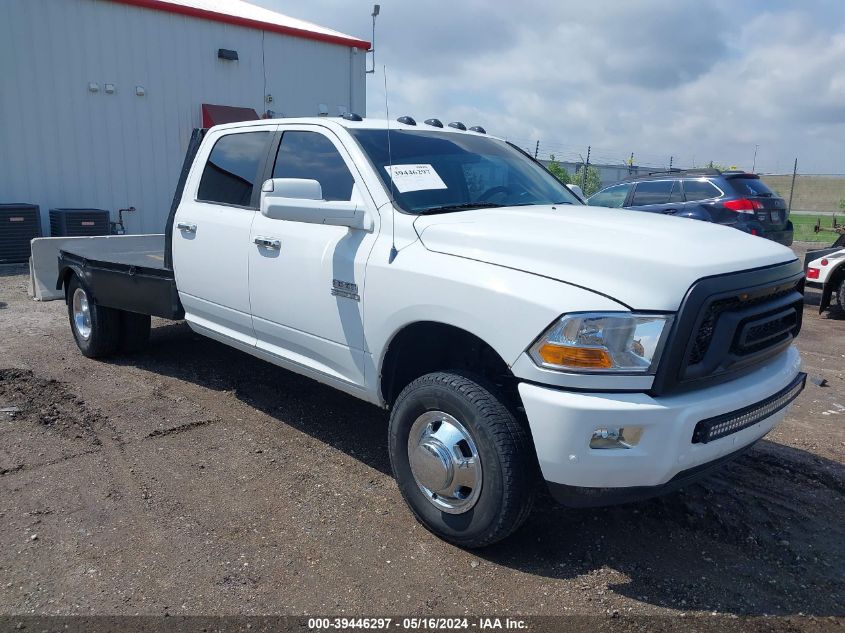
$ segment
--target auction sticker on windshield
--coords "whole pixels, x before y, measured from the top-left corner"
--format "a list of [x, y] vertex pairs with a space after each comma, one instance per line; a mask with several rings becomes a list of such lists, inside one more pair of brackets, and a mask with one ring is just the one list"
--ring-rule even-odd
[[384, 167], [388, 174], [391, 178], [397, 190], [401, 193], [424, 190], [444, 189], [448, 188], [431, 164], [414, 164], [412, 165], [393, 165]]

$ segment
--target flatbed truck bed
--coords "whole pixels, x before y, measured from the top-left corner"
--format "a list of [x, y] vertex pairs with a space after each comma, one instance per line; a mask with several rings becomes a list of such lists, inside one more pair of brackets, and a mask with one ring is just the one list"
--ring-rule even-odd
[[59, 251], [57, 289], [62, 289], [69, 274], [76, 273], [92, 289], [97, 303], [103, 306], [127, 311], [170, 319], [182, 319], [184, 314], [178, 295], [173, 270], [165, 264], [166, 235], [150, 235], [141, 243], [127, 244], [118, 240], [108, 239], [87, 239], [67, 244]]

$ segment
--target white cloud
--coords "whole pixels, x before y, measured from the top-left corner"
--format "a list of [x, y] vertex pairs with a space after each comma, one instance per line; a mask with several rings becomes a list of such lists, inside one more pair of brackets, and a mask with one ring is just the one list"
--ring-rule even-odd
[[[794, 4], [779, 0], [688, 2], [645, 0], [637, 2], [518, 2], [382, 0], [376, 35], [377, 73], [368, 78], [368, 111], [371, 116], [384, 115], [382, 64], [387, 65], [391, 113], [484, 125], [492, 133], [530, 144], [540, 138], [542, 153], [553, 151], [561, 158], [574, 158], [591, 144], [595, 160], [623, 160], [633, 151], [639, 163], [663, 165], [672, 154], [675, 165], [702, 164], [710, 160], [749, 168], [755, 144], [759, 144], [758, 169], [786, 172], [797, 155], [802, 171], [845, 172], [845, 2], [822, 0]], [[261, 5], [361, 37], [369, 38], [371, 1], [313, 0], [306, 5], [289, 0], [252, 0]]]

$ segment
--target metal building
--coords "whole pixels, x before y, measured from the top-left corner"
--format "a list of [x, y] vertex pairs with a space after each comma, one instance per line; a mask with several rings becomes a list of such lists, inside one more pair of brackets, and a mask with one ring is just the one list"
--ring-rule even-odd
[[[162, 232], [192, 129], [203, 126], [203, 104], [251, 109], [259, 116], [336, 116], [345, 110], [365, 114], [365, 57], [369, 42], [237, 0], [3, 0], [0, 4], [0, 203], [21, 202], [40, 204], [44, 229], [50, 207], [108, 208], [115, 218], [117, 208], [133, 206], [138, 210], [126, 219], [127, 233]], [[239, 111], [206, 108], [205, 125], [238, 115]]]

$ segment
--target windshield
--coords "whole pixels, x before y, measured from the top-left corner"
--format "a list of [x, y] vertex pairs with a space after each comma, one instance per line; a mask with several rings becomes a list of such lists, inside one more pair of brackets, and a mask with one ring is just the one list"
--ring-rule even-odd
[[419, 214], [446, 212], [491, 207], [582, 203], [565, 186], [531, 159], [503, 141], [483, 136], [435, 131], [390, 130], [390, 157], [388, 153], [388, 130], [364, 129], [350, 129], [351, 133], [367, 155], [387, 188], [393, 187], [393, 194], [399, 207], [407, 212]]

